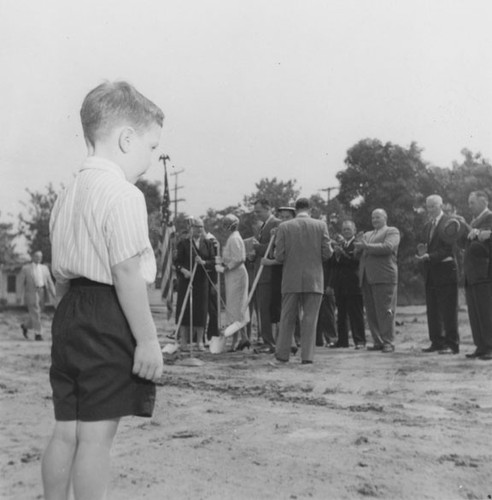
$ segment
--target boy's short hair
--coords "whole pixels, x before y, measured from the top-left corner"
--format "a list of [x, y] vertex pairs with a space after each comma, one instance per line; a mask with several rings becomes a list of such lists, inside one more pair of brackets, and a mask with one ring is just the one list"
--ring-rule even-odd
[[155, 123], [162, 127], [164, 118], [162, 110], [128, 83], [123, 81], [110, 82], [108, 81], [101, 84], [88, 93], [83, 102], [80, 112], [81, 120], [85, 138], [94, 147], [96, 140], [107, 135], [116, 125], [129, 124], [137, 130], [144, 130]]

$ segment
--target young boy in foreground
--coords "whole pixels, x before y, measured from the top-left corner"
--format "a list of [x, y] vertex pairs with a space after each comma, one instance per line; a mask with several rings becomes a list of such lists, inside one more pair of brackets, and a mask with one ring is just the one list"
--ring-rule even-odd
[[46, 500], [68, 500], [72, 486], [76, 500], [104, 500], [109, 479], [110, 451], [120, 418], [127, 415], [151, 417], [155, 399], [155, 382], [162, 374], [162, 356], [148, 302], [146, 283], [154, 282], [156, 271], [154, 255], [148, 236], [147, 217], [144, 196], [133, 184], [149, 168], [152, 154], [158, 145], [164, 116], [159, 108], [125, 82], [107, 83], [97, 86], [86, 96], [81, 109], [81, 119], [89, 155], [73, 182], [57, 199], [51, 217], [52, 267], [56, 280], [58, 305], [52, 324], [52, 364], [50, 372], [56, 424], [42, 461], [43, 486]]

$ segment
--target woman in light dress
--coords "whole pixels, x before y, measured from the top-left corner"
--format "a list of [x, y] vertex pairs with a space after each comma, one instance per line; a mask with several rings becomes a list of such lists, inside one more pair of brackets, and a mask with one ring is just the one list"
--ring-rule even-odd
[[[225, 285], [226, 309], [226, 320], [228, 324], [236, 322], [247, 324], [250, 318], [247, 301], [248, 293], [248, 274], [245, 265], [246, 254], [244, 243], [237, 229], [240, 220], [233, 214], [227, 214], [223, 220], [223, 225], [229, 235], [223, 250], [222, 261]], [[232, 345], [234, 350], [242, 350], [250, 347], [250, 343], [247, 337], [245, 326], [234, 335]]]

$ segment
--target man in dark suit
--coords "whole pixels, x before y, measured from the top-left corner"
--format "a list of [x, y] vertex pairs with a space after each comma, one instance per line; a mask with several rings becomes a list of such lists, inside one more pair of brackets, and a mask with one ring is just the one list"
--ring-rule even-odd
[[443, 199], [438, 195], [431, 195], [426, 198], [426, 208], [429, 220], [424, 226], [420, 241], [416, 258], [423, 263], [425, 286], [428, 329], [431, 345], [421, 351], [429, 353], [437, 351], [441, 354], [457, 354], [459, 350], [458, 311], [458, 283], [457, 266], [454, 254], [452, 241], [445, 238], [444, 228], [451, 218], [442, 212]]
[[348, 325], [350, 323], [355, 349], [363, 349], [366, 343], [364, 320], [362, 291], [359, 284], [359, 261], [355, 253], [355, 243], [356, 227], [354, 221], [348, 220], [343, 222], [341, 231], [344, 240], [334, 247], [334, 255], [330, 260], [334, 260], [334, 271], [333, 284], [338, 314], [337, 319], [338, 340], [333, 347], [338, 348], [349, 348]]
[[309, 200], [301, 198], [296, 201], [296, 218], [282, 223], [278, 228], [276, 235], [275, 259], [283, 264], [282, 287], [282, 301], [280, 327], [276, 348], [276, 358], [279, 363], [288, 361], [297, 318], [301, 308], [302, 316], [300, 321], [301, 343], [301, 356], [303, 365], [313, 363], [315, 344], [317, 318], [323, 294], [323, 277], [322, 262], [330, 257], [332, 253], [327, 226], [323, 221], [312, 219], [309, 212], [310, 208]]
[[492, 360], [492, 244], [491, 240], [492, 228], [492, 213], [488, 208], [489, 199], [486, 193], [481, 191], [475, 191], [470, 194], [468, 200], [469, 206], [474, 216], [466, 243], [464, 261], [465, 289], [469, 319], [476, 350], [472, 353], [465, 355], [469, 358], [479, 358], [485, 360]]
[[387, 225], [387, 212], [382, 209], [374, 209], [371, 215], [374, 230], [366, 232], [361, 239], [355, 242], [356, 255], [360, 255], [359, 274], [359, 280], [363, 293], [363, 298], [368, 324], [375, 344], [367, 350], [389, 353], [394, 351], [394, 336], [398, 278], [397, 253], [400, 240], [400, 234], [398, 229]]
[[[259, 331], [264, 343], [264, 351], [272, 353], [275, 351], [275, 341], [273, 335], [271, 312], [271, 299], [272, 293], [271, 286], [271, 267], [267, 266], [263, 268], [255, 293], [256, 304], [259, 318]], [[270, 204], [267, 199], [260, 199], [255, 202], [254, 207], [254, 212], [256, 216], [262, 223], [253, 246], [255, 253], [255, 263], [254, 276], [258, 274], [261, 264], [261, 260], [265, 255], [269, 243], [272, 236], [272, 229], [276, 228], [280, 224], [280, 220], [273, 216]]]

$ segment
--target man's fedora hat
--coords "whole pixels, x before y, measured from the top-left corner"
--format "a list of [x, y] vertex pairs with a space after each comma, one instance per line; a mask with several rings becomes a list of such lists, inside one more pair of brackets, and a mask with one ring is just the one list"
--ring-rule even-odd
[[295, 208], [290, 206], [282, 206], [277, 209], [278, 212], [285, 211], [291, 212], [295, 217], [296, 212]]

